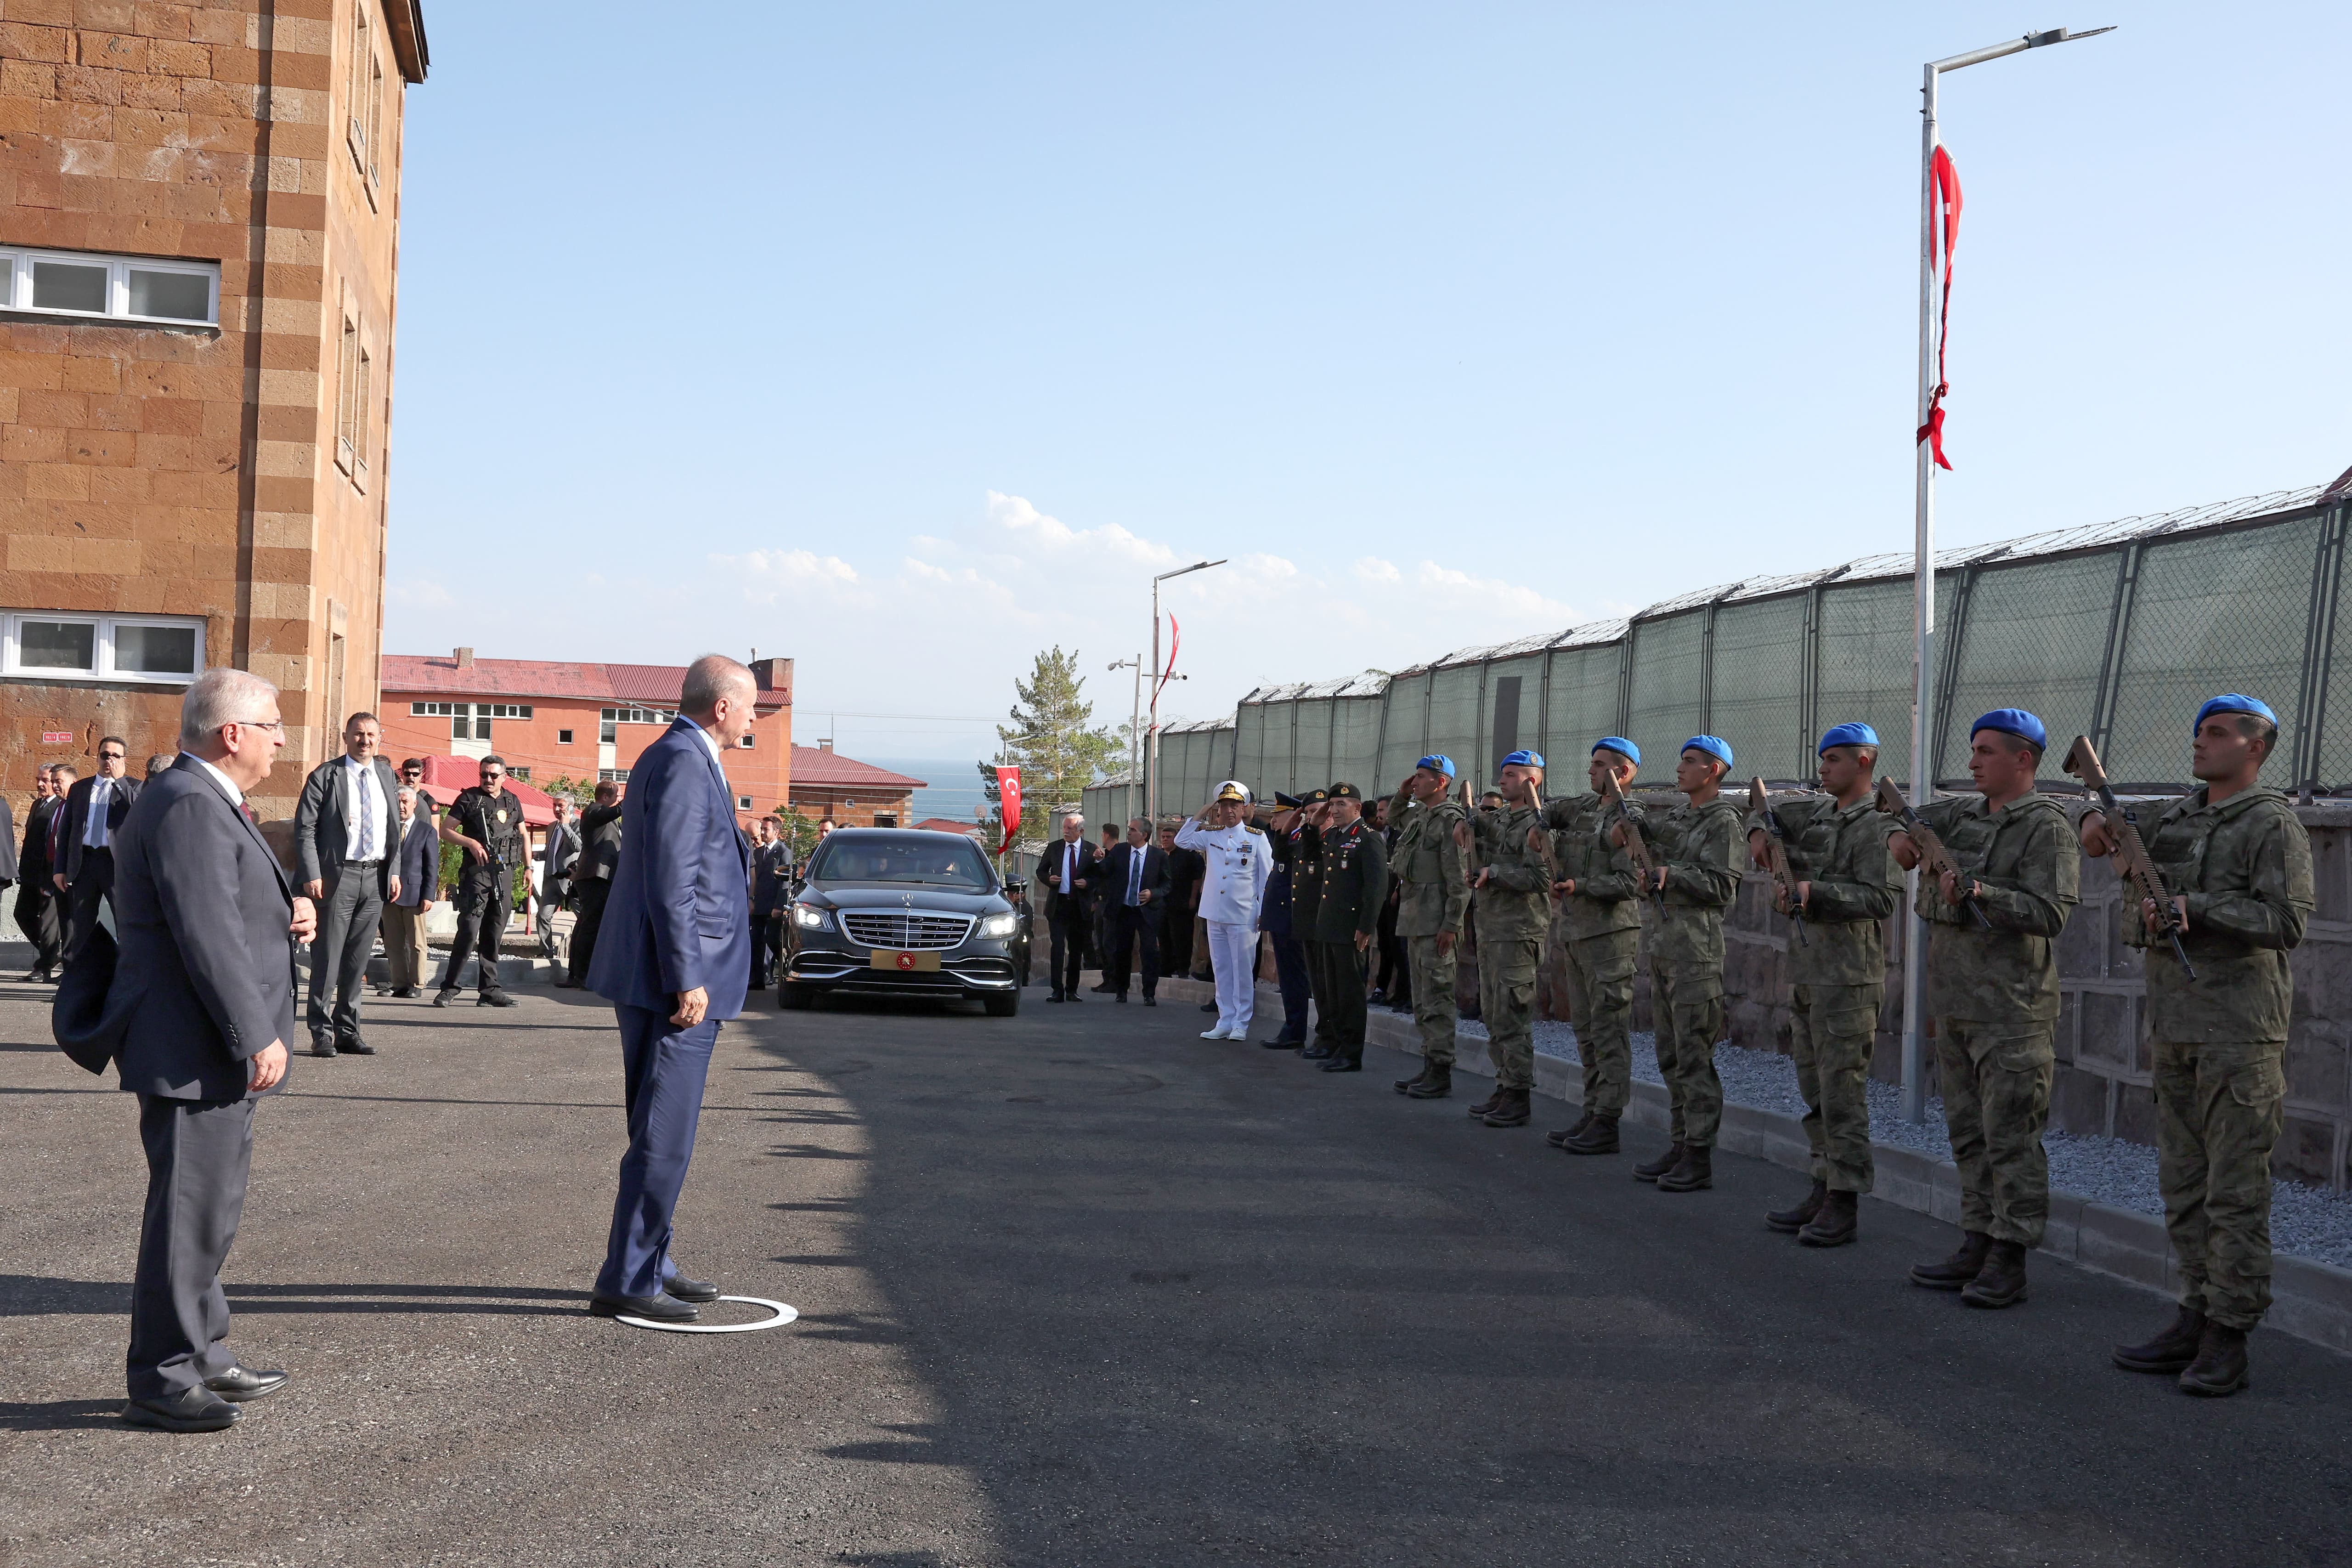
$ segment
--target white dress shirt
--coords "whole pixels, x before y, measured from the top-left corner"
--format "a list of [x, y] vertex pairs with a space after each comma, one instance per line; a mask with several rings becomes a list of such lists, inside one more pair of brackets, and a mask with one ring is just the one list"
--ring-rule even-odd
[[92, 787], [89, 799], [82, 845], [87, 847], [108, 848], [110, 842], [107, 816], [115, 781], [99, 773], [92, 778]]
[[204, 759], [189, 753], [197, 765], [227, 797], [233, 805], [242, 809], [244, 803], [243, 792], [220, 769]]
[[[385, 858], [391, 837], [392, 810], [375, 770], [375, 762], [359, 763], [347, 756], [340, 759], [346, 835], [345, 860], [373, 864]], [[361, 778], [364, 776], [373, 821], [372, 838], [363, 830]], [[363, 857], [359, 852], [362, 842], [372, 844], [373, 851]]]

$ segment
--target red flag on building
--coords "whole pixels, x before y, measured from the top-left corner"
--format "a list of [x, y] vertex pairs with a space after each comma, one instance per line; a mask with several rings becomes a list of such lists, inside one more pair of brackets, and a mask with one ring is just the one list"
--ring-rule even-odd
[[1929, 442], [1934, 462], [1948, 470], [1952, 469], [1943, 448], [1944, 399], [1948, 390], [1945, 374], [1945, 350], [1948, 321], [1952, 259], [1962, 207], [1962, 196], [1955, 165], [1942, 144], [1936, 147], [1930, 160], [1930, 175], [1937, 192], [1936, 206], [1929, 222], [1929, 243], [1938, 250], [1943, 283], [1937, 338], [1937, 384], [1933, 389], [1926, 419], [1916, 431], [1914, 442]]
[[1014, 767], [998, 767], [995, 771], [1000, 791], [1001, 812], [1003, 827], [1003, 840], [999, 851], [1000, 855], [1010, 849], [1020, 821], [1021, 808], [1021, 786], [1018, 769]]

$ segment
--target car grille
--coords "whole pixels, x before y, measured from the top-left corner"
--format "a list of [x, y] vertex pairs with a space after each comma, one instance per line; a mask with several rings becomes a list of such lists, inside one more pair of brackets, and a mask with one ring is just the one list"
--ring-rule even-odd
[[841, 913], [845, 930], [851, 941], [864, 947], [907, 951], [954, 949], [965, 940], [973, 924], [972, 917], [908, 910], [846, 910]]

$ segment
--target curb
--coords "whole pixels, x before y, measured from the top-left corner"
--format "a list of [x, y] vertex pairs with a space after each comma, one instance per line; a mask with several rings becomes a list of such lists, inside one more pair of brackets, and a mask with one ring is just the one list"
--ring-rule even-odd
[[[2053, 1189], [2042, 1253], [2172, 1298], [2179, 1279], [2163, 1219]], [[2264, 1325], [2339, 1352], [2352, 1352], [2352, 1270], [2283, 1253], [2273, 1257], [2273, 1303]], [[1956, 1167], [1908, 1149], [1874, 1140], [1874, 1187], [1869, 1197], [1957, 1224], [1960, 1195]], [[1811, 1152], [1798, 1117], [1726, 1100], [1717, 1146], [1800, 1173], [1811, 1170]], [[1368, 1022], [1367, 1045], [1420, 1060], [1418, 1029], [1403, 1016], [1375, 1009]], [[1539, 1054], [1536, 1058], [1536, 1093], [1580, 1106], [1581, 1079], [1562, 1059]], [[1635, 1079], [1624, 1119], [1662, 1131], [1670, 1125], [1670, 1102], [1664, 1086]], [[1159, 982], [1160, 993], [1172, 1001], [1213, 1001], [1213, 986], [1204, 982], [1171, 978]], [[1255, 1016], [1279, 1019], [1283, 1009], [1277, 987], [1259, 984]], [[1463, 1057], [1454, 1071], [1490, 1079], [1492, 1067]]]

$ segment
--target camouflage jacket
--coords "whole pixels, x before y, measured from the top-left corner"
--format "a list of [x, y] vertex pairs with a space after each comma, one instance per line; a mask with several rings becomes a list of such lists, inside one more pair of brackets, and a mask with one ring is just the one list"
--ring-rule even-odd
[[2204, 788], [2168, 805], [2142, 833], [2168, 893], [2186, 896], [2189, 926], [2182, 940], [2198, 978], [2187, 979], [2168, 942], [2144, 931], [2137, 899], [2126, 889], [2124, 941], [2144, 948], [2151, 1036], [2184, 1043], [2284, 1043], [2287, 1038], [2292, 990], [2287, 952], [2302, 942], [2315, 899], [2308, 835], [2282, 793], [2260, 786], [2210, 805]]
[[1991, 930], [1980, 926], [1967, 906], [1947, 903], [1936, 880], [1922, 870], [1915, 909], [1929, 924], [1927, 952], [1927, 1007], [1933, 1016], [1987, 1022], [2055, 1020], [2061, 1009], [2055, 942], [2079, 896], [2081, 848], [2063, 806], [2049, 796], [2032, 792], [1994, 813], [1979, 795], [1941, 799], [1918, 808], [1918, 816], [1940, 837], [1960, 868], [1963, 880], [1980, 883], [1979, 905]]
[[1469, 870], [1474, 879], [1481, 868], [1493, 871], [1486, 885], [1472, 894], [1481, 933], [1542, 936], [1549, 929], [1550, 911], [1549, 872], [1539, 853], [1528, 846], [1528, 835], [1542, 820], [1533, 807], [1506, 807], [1501, 810], [1480, 810], [1470, 816], [1474, 837]]
[[1399, 936], [1424, 936], [1459, 932], [1471, 899], [1464, 873], [1464, 853], [1454, 841], [1454, 830], [1467, 816], [1461, 805], [1441, 798], [1433, 804], [1391, 804], [1391, 820], [1401, 822], [1389, 867], [1400, 888], [1396, 930]]
[[1375, 932], [1388, 888], [1389, 871], [1382, 835], [1360, 819], [1346, 826], [1325, 828], [1320, 835], [1318, 912], [1311, 931], [1303, 932], [1325, 942], [1351, 942], [1358, 934]]
[[1651, 937], [1650, 952], [1654, 962], [1720, 973], [1726, 959], [1723, 928], [1724, 911], [1738, 896], [1747, 858], [1741, 809], [1721, 796], [1696, 808], [1685, 801], [1661, 815], [1645, 815], [1639, 822], [1654, 859], [1665, 870], [1664, 913]]
[[[1788, 853], [1793, 880], [1811, 882], [1805, 910], [1806, 941], [1790, 942], [1789, 971], [1791, 984], [1834, 985], [1884, 984], [1885, 974], [1881, 921], [1895, 909], [1902, 886], [1901, 873], [1886, 849], [1887, 821], [1867, 798], [1841, 810], [1831, 796], [1818, 795], [1771, 803], [1789, 837]], [[1763, 831], [1761, 821], [1750, 819], [1748, 827]]]
[[[1575, 882], [1575, 891], [1560, 900], [1565, 935], [1571, 941], [1640, 928], [1642, 891], [1630, 859], [1608, 837], [1614, 816], [1602, 795], [1591, 792], [1569, 799], [1550, 802], [1543, 818], [1553, 833], [1553, 846], [1560, 879]], [[1637, 825], [1643, 820], [1642, 808], [1629, 805], [1628, 814]]]

